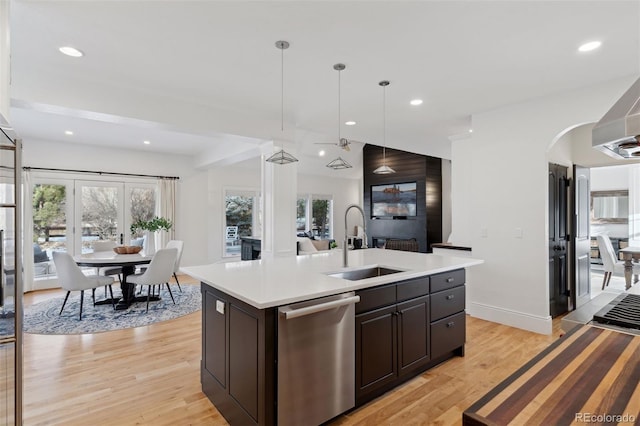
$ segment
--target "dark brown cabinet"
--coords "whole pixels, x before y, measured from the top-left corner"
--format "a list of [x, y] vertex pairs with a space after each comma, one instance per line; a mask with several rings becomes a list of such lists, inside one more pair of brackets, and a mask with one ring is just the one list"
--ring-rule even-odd
[[[356, 407], [363, 404], [446, 359], [464, 354], [465, 330], [464, 300], [465, 296], [464, 269], [382, 285], [358, 291], [360, 302], [355, 305], [355, 352]], [[202, 389], [230, 424], [255, 425], [271, 425], [277, 422], [277, 307], [258, 309], [206, 284], [202, 284], [203, 304], [203, 327], [201, 377]]]
[[358, 401], [358, 396], [365, 394], [395, 381], [398, 369], [397, 362], [397, 338], [396, 305], [375, 310], [366, 314], [356, 315], [356, 405]]
[[356, 306], [356, 406], [365, 402], [395, 386], [406, 377], [411, 377], [419, 369], [430, 361], [429, 344], [429, 277], [414, 279], [364, 290], [358, 292], [361, 300]]
[[397, 305], [398, 343], [398, 374], [401, 376], [412, 373], [415, 369], [425, 364], [430, 360], [429, 346], [429, 295], [402, 303]]
[[203, 391], [222, 413], [230, 424], [255, 425], [270, 425], [275, 423], [275, 345], [275, 309], [258, 309], [202, 283], [203, 305], [203, 330], [201, 380]]
[[465, 275], [463, 269], [376, 287], [357, 292], [361, 300], [356, 306], [356, 406], [362, 405], [419, 373], [455, 355], [463, 356], [465, 337]]

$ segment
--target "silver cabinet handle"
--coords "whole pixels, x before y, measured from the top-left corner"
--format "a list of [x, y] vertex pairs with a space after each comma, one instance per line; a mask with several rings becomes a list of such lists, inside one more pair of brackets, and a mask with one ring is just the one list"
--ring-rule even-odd
[[450, 277], [445, 280], [447, 281], [445, 282], [450, 283], [454, 281], [454, 278], [452, 277]]
[[447, 323], [447, 327], [450, 327], [448, 328], [455, 326], [455, 322], [453, 321]]
[[288, 306], [279, 308], [279, 312], [283, 314], [286, 319], [291, 319], [324, 311], [327, 310], [343, 306], [358, 303], [361, 297], [356, 295], [342, 299], [296, 309], [292, 309]]
[[450, 300], [454, 299], [454, 295], [452, 293], [451, 295], [448, 295], [446, 296], [446, 300]]

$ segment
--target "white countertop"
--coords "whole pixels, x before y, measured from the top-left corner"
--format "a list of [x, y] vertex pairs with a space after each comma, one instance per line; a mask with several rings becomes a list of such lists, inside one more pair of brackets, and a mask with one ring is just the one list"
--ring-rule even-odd
[[354, 250], [348, 252], [349, 266], [346, 270], [357, 269], [369, 266], [381, 266], [403, 270], [403, 272], [355, 281], [332, 277], [325, 274], [345, 270], [342, 266], [342, 251], [338, 249], [316, 254], [247, 261], [230, 262], [188, 267], [182, 267], [181, 271], [219, 290], [243, 301], [259, 309], [269, 308], [291, 303], [375, 286], [383, 284], [482, 264], [483, 260], [450, 256], [379, 249]]

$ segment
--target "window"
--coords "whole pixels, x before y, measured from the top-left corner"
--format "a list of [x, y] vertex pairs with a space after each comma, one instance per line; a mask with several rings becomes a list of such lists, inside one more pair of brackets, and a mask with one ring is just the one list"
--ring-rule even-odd
[[328, 238], [333, 238], [333, 226], [332, 222], [333, 216], [332, 212], [333, 208], [332, 196], [326, 195], [307, 194], [298, 197], [297, 204], [297, 212], [296, 227], [297, 233], [301, 233], [311, 231], [314, 237], [323, 239]]
[[260, 197], [258, 191], [244, 190], [227, 190], [225, 193], [225, 203], [224, 244], [223, 256], [227, 257], [232, 256], [240, 256], [240, 237], [249, 236], [257, 236], [261, 235], [260, 219]]
[[55, 277], [55, 270], [52, 266], [52, 251], [63, 251], [75, 254], [90, 252], [93, 240], [108, 239], [125, 244], [129, 242], [129, 226], [132, 221], [143, 219], [147, 220], [155, 217], [156, 196], [157, 184], [134, 181], [117, 181], [56, 179], [43, 177], [35, 177], [32, 194], [34, 273], [36, 279], [51, 278]]

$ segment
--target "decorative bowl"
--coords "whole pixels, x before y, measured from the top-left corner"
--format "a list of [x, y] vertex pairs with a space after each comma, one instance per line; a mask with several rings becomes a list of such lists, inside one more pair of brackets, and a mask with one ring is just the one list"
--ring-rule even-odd
[[113, 249], [115, 253], [120, 254], [134, 254], [138, 253], [142, 250], [142, 246], [120, 246], [118, 247], [114, 247]]

